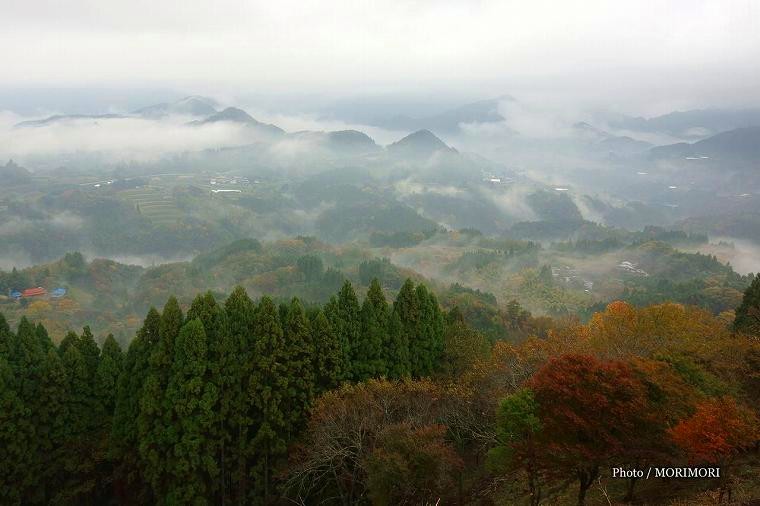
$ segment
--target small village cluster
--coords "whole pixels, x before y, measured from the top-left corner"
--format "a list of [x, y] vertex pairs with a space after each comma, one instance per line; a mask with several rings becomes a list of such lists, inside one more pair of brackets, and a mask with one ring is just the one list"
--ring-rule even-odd
[[67, 292], [67, 288], [59, 287], [49, 291], [42, 287], [26, 288], [23, 291], [13, 290], [9, 293], [10, 298], [17, 300], [25, 299], [48, 298], [61, 298], [65, 296]]
[[552, 266], [552, 277], [567, 284], [582, 284], [585, 293], [589, 293], [593, 290], [594, 282], [589, 280], [580, 278], [576, 269], [570, 266], [565, 265], [563, 266]]

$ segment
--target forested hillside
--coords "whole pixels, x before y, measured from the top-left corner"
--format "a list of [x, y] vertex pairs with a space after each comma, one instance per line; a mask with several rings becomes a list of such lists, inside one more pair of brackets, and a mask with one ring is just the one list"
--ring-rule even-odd
[[[69, 330], [88, 326], [98, 335], [112, 334], [123, 347], [131, 340], [150, 306], [160, 306], [173, 294], [182, 305], [190, 305], [194, 294], [209, 290], [221, 299], [231, 286], [241, 285], [254, 297], [268, 295], [279, 302], [297, 296], [306, 304], [323, 304], [349, 279], [359, 291], [366, 291], [372, 278], [377, 278], [387, 297], [396, 292], [409, 277], [434, 289], [446, 309], [458, 304], [468, 323], [492, 338], [514, 340], [531, 332], [516, 334], [502, 315], [513, 299], [534, 315], [558, 317], [576, 314], [586, 319], [616, 299], [640, 306], [672, 301], [707, 308], [715, 314], [730, 313], [738, 304], [753, 275], [741, 275], [713, 255], [680, 251], [704, 243], [704, 237], [652, 227], [638, 233], [589, 225], [577, 239], [546, 244], [500, 235], [487, 235], [472, 229], [454, 231], [434, 230], [424, 234], [376, 234], [367, 242], [358, 241], [335, 245], [307, 235], [267, 242], [249, 238], [221, 244], [188, 260], [146, 266], [132, 265], [129, 256], [121, 261], [86, 257], [78, 252], [69, 252], [57, 261], [20, 269], [0, 270], [0, 310], [15, 327], [23, 316], [44, 324], [56, 342]], [[13, 297], [13, 293], [36, 287], [67, 290], [63, 297]]]
[[[152, 308], [125, 352], [110, 335], [99, 346], [88, 326], [79, 334], [70, 332], [56, 346], [43, 326], [22, 318], [15, 331], [0, 317], [0, 446], [4, 450], [0, 489], [3, 504], [601, 504], [639, 499], [649, 504], [707, 504], [719, 495], [741, 500], [757, 494], [760, 387], [760, 347], [757, 316], [760, 312], [760, 277], [746, 292], [734, 325], [699, 308], [671, 303], [639, 308], [615, 301], [584, 324], [574, 319], [544, 319], [542, 330], [514, 343], [490, 340], [467, 324], [458, 306], [442, 311], [435, 294], [407, 279], [392, 302], [387, 301], [379, 282], [373, 278], [362, 301], [349, 281], [325, 305], [304, 305], [296, 298], [278, 306], [267, 295], [254, 302], [240, 286], [221, 301], [209, 293], [197, 296], [185, 309], [171, 296], [160, 312]], [[642, 469], [684, 465], [721, 466], [720, 479], [705, 480], [612, 479], [611, 468]], [[539, 322], [511, 302], [506, 315], [515, 327]]]
[[760, 506], [760, 29], [760, 2], [751, 0], [654, 2], [483, 0], [347, 0], [0, 1], [0, 440], [0, 506]]

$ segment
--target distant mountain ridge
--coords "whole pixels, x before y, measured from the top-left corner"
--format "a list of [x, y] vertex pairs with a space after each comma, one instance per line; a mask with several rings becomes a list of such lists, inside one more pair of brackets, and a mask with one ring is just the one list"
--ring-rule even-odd
[[228, 107], [223, 110], [216, 113], [216, 111], [205, 119], [196, 122], [200, 124], [212, 123], [222, 121], [226, 121], [242, 123], [254, 123], [259, 124], [259, 122], [243, 110], [235, 107]]
[[43, 119], [23, 121], [13, 125], [16, 127], [39, 127], [61, 122], [73, 120], [96, 120], [119, 119], [127, 118], [128, 116], [117, 114], [83, 115], [85, 114], [74, 114], [70, 115], [54, 115]]
[[700, 139], [722, 132], [752, 126], [760, 126], [760, 108], [748, 108], [746, 109], [705, 109], [682, 111], [676, 111], [666, 114], [650, 118], [637, 117], [621, 115], [607, 121], [611, 128], [641, 132], [665, 134], [686, 139]]
[[148, 119], [159, 119], [173, 115], [189, 116], [202, 118], [217, 113], [214, 100], [203, 97], [195, 96], [189, 96], [175, 102], [155, 104], [138, 109], [128, 114], [109, 113], [103, 114], [61, 114], [53, 115], [43, 119], [23, 121], [16, 124], [15, 127], [38, 127], [71, 120], [94, 120], [123, 119], [133, 117]]
[[208, 117], [202, 120], [197, 120], [189, 123], [188, 125], [195, 126], [199, 126], [221, 122], [228, 122], [242, 124], [272, 135], [282, 135], [286, 132], [275, 125], [259, 122], [243, 110], [235, 107], [228, 107], [223, 110], [215, 113]]
[[344, 130], [340, 131], [327, 132], [328, 145], [334, 149], [340, 149], [357, 152], [370, 152], [379, 150], [380, 148], [373, 139], [363, 132], [355, 130]]
[[383, 148], [377, 144], [374, 140], [365, 133], [357, 130], [344, 130], [324, 132], [325, 131], [312, 131], [307, 130], [288, 133], [288, 138], [312, 142], [319, 146], [328, 150], [331, 154], [358, 155], [369, 154], [382, 151]]
[[327, 134], [334, 142], [349, 145], [376, 145], [375, 141], [365, 133], [357, 130], [342, 130], [338, 131], [332, 131]]
[[437, 152], [452, 153], [458, 153], [457, 150], [447, 145], [429, 130], [424, 129], [416, 131], [397, 141], [389, 145], [387, 149], [389, 153], [405, 156], [429, 156]]
[[217, 113], [217, 106], [216, 102], [209, 98], [198, 96], [189, 96], [175, 102], [169, 103], [161, 103], [141, 108], [132, 112], [133, 115], [149, 118], [160, 118], [171, 115], [183, 115], [199, 117], [206, 117]]
[[651, 143], [635, 139], [628, 136], [617, 136], [593, 126], [586, 122], [578, 122], [573, 125], [573, 130], [578, 137], [585, 141], [591, 143], [591, 147], [595, 150], [622, 155], [633, 155], [644, 152], [653, 146]]
[[[220, 110], [215, 100], [200, 96], [188, 96], [176, 101], [150, 105], [125, 114], [60, 114], [41, 119], [19, 122], [17, 127], [42, 127], [68, 121], [93, 121], [138, 118], [149, 120], [159, 120], [171, 116], [188, 116], [195, 119], [188, 122], [187, 126], [200, 126], [226, 122], [242, 125], [266, 136], [256, 139], [272, 141], [286, 135], [311, 136], [334, 154], [352, 156], [385, 150], [389, 155], [422, 158], [437, 153], [459, 153], [432, 132], [455, 134], [463, 123], [509, 122], [508, 109], [501, 106], [505, 103], [516, 102], [512, 96], [504, 95], [496, 98], [474, 102], [420, 118], [402, 116], [381, 122], [384, 126], [413, 132], [384, 147], [380, 146], [365, 133], [358, 130], [345, 130], [329, 132], [299, 132], [289, 134], [279, 126], [259, 121], [239, 107], [228, 107]], [[639, 156], [646, 152], [653, 158], [714, 158], [738, 160], [753, 160], [760, 157], [760, 109], [707, 109], [675, 112], [651, 118], [627, 116], [615, 116], [602, 128], [583, 121], [572, 125], [577, 139], [584, 141], [591, 154], [610, 156]], [[655, 147], [641, 139], [634, 133], [629, 136], [617, 134], [608, 128], [641, 132], [656, 132], [695, 138], [696, 143], [685, 142]], [[712, 135], [706, 135], [711, 131], [726, 128], [733, 125], [743, 125]]]
[[[307, 131], [288, 133], [276, 125], [258, 121], [244, 110], [236, 107], [228, 107], [218, 111], [213, 100], [197, 96], [189, 96], [175, 102], [154, 104], [135, 110], [128, 115], [118, 114], [83, 115], [79, 114], [55, 115], [44, 119], [25, 121], [17, 124], [16, 127], [43, 127], [57, 122], [85, 119], [89, 120], [138, 118], [157, 121], [172, 115], [189, 116], [199, 116], [185, 125], [195, 127], [225, 122], [243, 125], [268, 136], [271, 141], [286, 135], [293, 137], [308, 137], [322, 143], [324, 147], [336, 154], [355, 155], [385, 151], [393, 155], [419, 157], [428, 157], [435, 153], [459, 154], [457, 150], [447, 145], [428, 129], [420, 129], [385, 147], [380, 146], [367, 134], [358, 130], [342, 130], [325, 132], [315, 131]], [[468, 118], [473, 120], [480, 118], [489, 117], [494, 120], [494, 101], [483, 101], [459, 108], [444, 116], [454, 119]]]
[[652, 148], [649, 153], [655, 158], [671, 158], [680, 157], [697, 158], [702, 157], [741, 160], [750, 162], [760, 158], [760, 126], [740, 128], [718, 134], [694, 143], [680, 143]]

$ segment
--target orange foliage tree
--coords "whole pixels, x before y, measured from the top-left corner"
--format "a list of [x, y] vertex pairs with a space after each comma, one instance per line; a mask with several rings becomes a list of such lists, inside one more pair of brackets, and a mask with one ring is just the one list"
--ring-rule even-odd
[[756, 441], [758, 436], [757, 419], [750, 411], [739, 405], [730, 396], [714, 399], [709, 399], [699, 403], [694, 414], [690, 417], [682, 421], [670, 430], [670, 434], [675, 443], [685, 452], [691, 464], [728, 465], [733, 458]]
[[733, 398], [727, 397], [709, 399], [700, 403], [692, 416], [682, 421], [670, 430], [670, 434], [675, 444], [683, 450], [691, 464], [721, 466], [719, 503], [726, 491], [730, 502], [731, 498], [730, 466], [735, 457], [757, 441], [760, 436], [757, 417], [751, 411], [737, 404]]
[[599, 474], [600, 467], [624, 454], [637, 434], [637, 428], [645, 423], [647, 418], [647, 406], [645, 389], [634, 373], [631, 367], [620, 361], [601, 361], [589, 355], [563, 355], [552, 359], [532, 377], [528, 384], [535, 396], [543, 429], [542, 436], [545, 452], [560, 473], [577, 476], [579, 484], [578, 505], [584, 505], [587, 491]]

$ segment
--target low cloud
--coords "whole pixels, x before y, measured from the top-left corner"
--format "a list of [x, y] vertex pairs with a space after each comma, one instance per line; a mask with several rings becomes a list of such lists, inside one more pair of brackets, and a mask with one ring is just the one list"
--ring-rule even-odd
[[9, 236], [33, 229], [34, 227], [47, 226], [55, 230], [68, 231], [74, 231], [82, 228], [84, 221], [80, 216], [70, 212], [62, 212], [43, 219], [30, 219], [18, 217], [10, 218], [12, 219], [0, 223], [0, 237]]
[[529, 204], [527, 200], [528, 195], [534, 192], [535, 188], [519, 185], [508, 186], [505, 191], [500, 186], [498, 190], [485, 188], [481, 190], [484, 196], [488, 198], [498, 207], [509, 216], [516, 221], [529, 221], [538, 220], [537, 216]]
[[13, 126], [23, 118], [9, 113], [0, 113], [0, 160], [11, 158], [23, 161], [28, 158], [36, 159], [96, 153], [115, 163], [128, 161], [145, 162], [153, 161], [166, 154], [243, 145], [257, 141], [257, 134], [243, 125], [225, 122], [194, 126], [187, 125], [187, 117], [172, 117], [160, 120], [149, 120], [140, 118], [72, 119], [57, 121], [41, 126]]
[[[276, 140], [242, 124], [230, 122], [217, 122], [200, 125], [190, 125], [191, 117], [173, 116], [160, 119], [147, 119], [136, 117], [110, 118], [76, 118], [64, 119], [37, 126], [16, 126], [25, 121], [40, 119], [25, 117], [6, 111], [0, 111], [0, 160], [14, 159], [33, 168], [41, 161], [51, 162], [53, 166], [63, 165], [73, 157], [96, 155], [106, 163], [123, 163], [128, 162], [149, 163], [174, 154], [248, 145], [263, 142], [269, 145], [263, 154], [282, 164], [307, 162], [321, 147], [319, 137], [289, 136]], [[338, 121], [320, 119], [315, 116], [270, 114], [254, 111], [253, 115], [259, 121], [276, 125], [288, 132], [312, 131], [323, 132], [342, 130], [356, 130], [364, 132], [381, 145], [393, 142], [404, 136], [407, 132], [399, 132]]]
[[459, 125], [465, 136], [482, 137], [491, 137], [518, 136], [528, 139], [553, 139], [569, 137], [575, 135], [572, 126], [583, 116], [580, 111], [567, 109], [566, 107], [548, 107], [543, 103], [522, 99], [518, 101], [509, 99], [499, 101], [497, 108], [499, 115], [505, 119], [499, 122], [475, 123], [463, 123]]
[[439, 195], [453, 197], [458, 196], [464, 193], [464, 190], [450, 185], [446, 185], [423, 183], [418, 182], [411, 178], [406, 178], [395, 183], [394, 186], [395, 191], [402, 197], [408, 197], [417, 194], [431, 193]]
[[604, 215], [590, 205], [589, 201], [576, 193], [570, 193], [569, 196], [585, 220], [603, 224], [605, 223], [605, 219]]
[[714, 255], [722, 262], [726, 262], [730, 263], [733, 269], [740, 274], [760, 273], [760, 245], [752, 241], [730, 237], [710, 236], [710, 243], [701, 245], [695, 248], [684, 248], [685, 251], [698, 251], [702, 253]]

